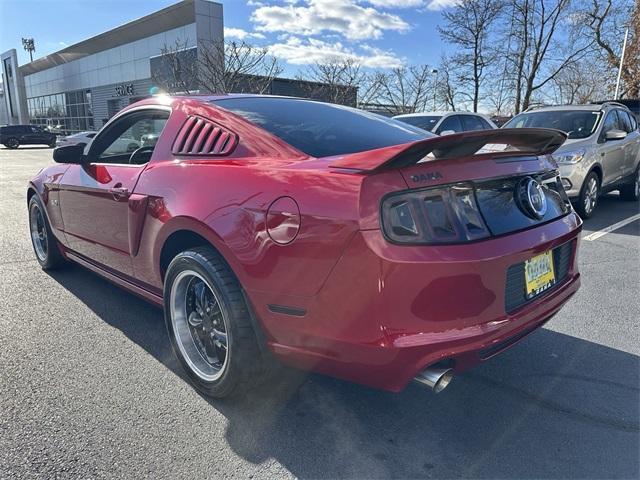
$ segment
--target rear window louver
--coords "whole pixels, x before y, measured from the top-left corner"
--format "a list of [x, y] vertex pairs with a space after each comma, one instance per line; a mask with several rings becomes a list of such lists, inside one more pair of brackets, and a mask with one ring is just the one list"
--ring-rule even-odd
[[236, 134], [222, 127], [207, 119], [195, 116], [189, 116], [180, 129], [172, 148], [173, 155], [202, 155], [225, 156], [230, 154], [235, 148], [238, 142], [238, 138]]

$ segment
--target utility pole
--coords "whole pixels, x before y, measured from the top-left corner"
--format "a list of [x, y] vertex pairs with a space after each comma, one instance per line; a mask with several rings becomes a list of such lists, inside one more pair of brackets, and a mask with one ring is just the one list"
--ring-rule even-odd
[[620, 86], [621, 74], [624, 60], [626, 47], [628, 37], [629, 29], [627, 26], [625, 33], [619, 67], [615, 91], [614, 100], [618, 100], [619, 86]]
[[33, 38], [22, 38], [22, 42], [24, 50], [29, 52], [30, 57], [30, 61], [33, 62], [33, 53], [35, 50], [35, 43]]

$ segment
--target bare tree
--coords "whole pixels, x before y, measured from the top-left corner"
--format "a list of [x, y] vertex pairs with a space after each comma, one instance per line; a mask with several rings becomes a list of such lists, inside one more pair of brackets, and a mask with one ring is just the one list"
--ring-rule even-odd
[[599, 100], [607, 96], [607, 89], [606, 84], [601, 80], [606, 74], [601, 69], [588, 58], [565, 67], [553, 80], [550, 94], [554, 103], [559, 104], [583, 104]]
[[196, 48], [189, 45], [188, 39], [178, 39], [170, 46], [164, 45], [161, 50], [161, 56], [152, 60], [152, 62], [157, 62], [157, 67], [152, 69], [152, 79], [154, 83], [161, 86], [169, 93], [175, 93], [190, 94], [198, 90], [198, 65]]
[[377, 78], [378, 86], [378, 102], [386, 107], [389, 113], [396, 114], [420, 112], [425, 110], [428, 101], [431, 96], [433, 85], [431, 70], [427, 65], [414, 66], [395, 68], [387, 72], [380, 73]]
[[464, 90], [464, 86], [460, 83], [460, 77], [455, 64], [448, 55], [443, 55], [437, 68], [438, 74], [436, 88], [436, 96], [438, 100], [438, 104], [442, 106], [447, 110], [455, 111], [459, 109], [461, 103], [467, 103], [472, 100], [472, 96]]
[[629, 27], [630, 39], [621, 71], [621, 79], [623, 87], [623, 96], [634, 98], [640, 97], [640, 3], [623, 0], [591, 0], [587, 7], [581, 12], [584, 18], [585, 22], [606, 62], [612, 71], [617, 71], [620, 64], [622, 48], [622, 40], [624, 36], [625, 29]]
[[559, 75], [565, 68], [588, 55], [592, 49], [592, 41], [586, 37], [581, 30], [582, 25], [579, 21], [572, 24], [568, 21], [574, 13], [571, 8], [571, 0], [557, 0], [553, 2], [546, 0], [509, 0], [508, 9], [510, 13], [511, 35], [515, 49], [506, 56], [506, 60], [512, 64], [511, 68], [514, 93], [515, 113], [528, 108], [534, 101], [534, 96], [543, 96], [543, 89]]
[[335, 59], [329, 62], [313, 64], [298, 74], [296, 78], [302, 82], [302, 87], [309, 98], [319, 98], [334, 103], [348, 105], [364, 104], [369, 103], [376, 97], [379, 84], [375, 73], [366, 72], [356, 60], [350, 59]]
[[190, 93], [196, 90], [210, 92], [265, 93], [270, 87], [274, 78], [283, 71], [276, 58], [270, 56], [267, 48], [254, 46], [245, 42], [213, 42], [206, 44], [201, 42], [197, 49], [194, 47], [188, 48], [189, 40], [177, 40], [172, 46], [163, 46], [161, 59], [163, 63], [160, 74], [154, 75], [154, 80], [164, 87], [170, 93]]
[[[232, 42], [223, 43], [217, 42], [204, 45], [198, 53], [198, 65], [201, 88], [209, 92], [263, 93], [267, 92], [274, 78], [281, 74], [283, 70], [276, 58], [270, 56], [268, 48], [254, 46], [245, 42]], [[220, 68], [220, 58], [224, 58], [224, 64], [223, 69]]]
[[477, 112], [481, 96], [481, 90], [487, 68], [495, 57], [495, 52], [490, 49], [489, 35], [492, 29], [492, 25], [497, 19], [503, 7], [503, 0], [461, 0], [452, 9], [443, 11], [442, 15], [445, 21], [445, 27], [438, 27], [440, 35], [444, 40], [457, 46], [460, 51], [451, 58], [459, 68], [461, 80], [468, 84], [473, 91], [472, 95], [473, 111]]

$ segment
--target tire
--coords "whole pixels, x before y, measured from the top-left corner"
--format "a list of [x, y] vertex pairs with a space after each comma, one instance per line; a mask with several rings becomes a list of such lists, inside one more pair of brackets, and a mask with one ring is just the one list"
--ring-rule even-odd
[[226, 397], [247, 391], [261, 365], [261, 356], [251, 321], [250, 311], [236, 277], [219, 254], [209, 247], [197, 247], [178, 254], [171, 262], [167, 270], [164, 289], [165, 322], [174, 353], [195, 387], [205, 395], [217, 398]]
[[56, 146], [56, 140], [54, 140], [48, 144], [49, 148], [55, 148]]
[[597, 206], [600, 190], [599, 176], [594, 172], [590, 172], [583, 183], [576, 207], [576, 209], [583, 220], [591, 217]]
[[18, 139], [14, 137], [10, 137], [12, 138], [8, 138], [4, 143], [4, 146], [10, 149], [17, 149], [20, 145], [20, 143]]
[[622, 200], [629, 201], [637, 201], [640, 197], [640, 166], [636, 169], [635, 178], [635, 182], [625, 185], [620, 188], [620, 196]]
[[66, 261], [60, 250], [59, 244], [52, 231], [43, 206], [36, 194], [29, 200], [29, 225], [32, 244], [36, 258], [43, 270], [54, 270], [63, 266]]

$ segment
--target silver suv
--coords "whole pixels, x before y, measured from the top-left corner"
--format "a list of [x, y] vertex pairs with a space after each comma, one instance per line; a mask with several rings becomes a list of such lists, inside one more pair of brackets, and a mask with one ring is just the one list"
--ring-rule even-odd
[[559, 106], [530, 109], [514, 117], [502, 128], [541, 127], [562, 130], [568, 134], [568, 139], [553, 155], [559, 166], [563, 184], [570, 199], [574, 202], [576, 210], [584, 218], [590, 217], [595, 209], [600, 194], [619, 189], [622, 200], [637, 201], [640, 193], [640, 133], [636, 119], [626, 106], [615, 102], [607, 102], [601, 105]]

